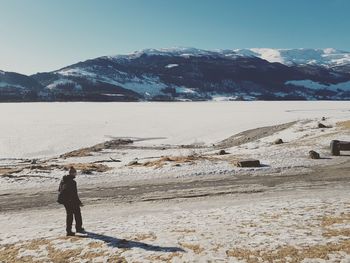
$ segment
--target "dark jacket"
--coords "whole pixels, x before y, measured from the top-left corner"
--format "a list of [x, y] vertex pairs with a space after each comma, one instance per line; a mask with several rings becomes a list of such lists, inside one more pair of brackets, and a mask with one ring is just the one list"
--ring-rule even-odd
[[81, 205], [82, 203], [79, 198], [77, 188], [77, 186], [76, 182], [72, 176], [66, 176], [68, 175], [64, 176], [63, 177], [60, 183], [58, 191], [62, 194], [63, 202], [61, 203], [66, 204]]

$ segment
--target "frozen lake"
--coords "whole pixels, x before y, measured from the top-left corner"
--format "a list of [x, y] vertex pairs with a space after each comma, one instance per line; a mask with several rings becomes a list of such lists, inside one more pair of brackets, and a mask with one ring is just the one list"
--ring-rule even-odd
[[0, 158], [27, 158], [52, 156], [83, 147], [90, 146], [108, 140], [112, 137], [163, 138], [142, 142], [150, 144], [174, 144], [213, 143], [226, 138], [241, 131], [258, 127], [283, 123], [295, 120], [328, 117], [340, 119], [350, 119], [350, 102], [344, 101], [270, 102], [254, 101], [256, 102], [215, 102], [143, 103], [92, 103], [88, 102], [76, 103], [6, 103], [0, 104], [1, 119], [0, 140]]

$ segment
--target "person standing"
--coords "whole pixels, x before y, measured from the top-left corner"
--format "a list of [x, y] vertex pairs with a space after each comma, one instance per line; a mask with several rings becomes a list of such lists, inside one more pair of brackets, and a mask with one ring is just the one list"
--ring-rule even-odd
[[59, 191], [58, 199], [58, 203], [63, 204], [65, 208], [66, 212], [66, 230], [67, 236], [73, 236], [76, 234], [72, 231], [73, 215], [75, 219], [75, 224], [76, 232], [81, 233], [86, 232], [82, 226], [82, 217], [80, 207], [83, 205], [79, 198], [78, 194], [77, 185], [76, 181], [74, 180], [77, 174], [76, 169], [72, 166], [69, 170], [69, 174], [64, 176], [63, 177], [60, 183], [58, 191]]

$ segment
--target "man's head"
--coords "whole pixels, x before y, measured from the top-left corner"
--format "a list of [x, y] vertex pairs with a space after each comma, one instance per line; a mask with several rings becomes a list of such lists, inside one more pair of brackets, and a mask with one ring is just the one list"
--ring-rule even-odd
[[74, 179], [77, 173], [76, 169], [72, 166], [71, 166], [69, 170], [69, 176], [73, 177]]

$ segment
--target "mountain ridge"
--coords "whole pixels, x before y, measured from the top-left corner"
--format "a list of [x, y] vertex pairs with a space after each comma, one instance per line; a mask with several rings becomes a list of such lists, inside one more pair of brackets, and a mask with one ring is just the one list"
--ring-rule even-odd
[[[350, 52], [333, 49], [272, 49], [264, 48], [221, 50], [207, 50], [192, 48], [167, 48], [163, 49], [145, 49], [125, 55], [102, 56], [73, 64], [54, 71], [39, 73], [26, 77], [27, 88], [14, 82], [8, 83], [4, 76], [11, 73], [0, 71], [0, 101], [27, 101], [29, 96], [22, 95], [28, 93], [33, 101], [157, 101], [242, 100], [350, 100]], [[22, 77], [22, 85], [24, 75], [18, 74], [18, 82]]]

